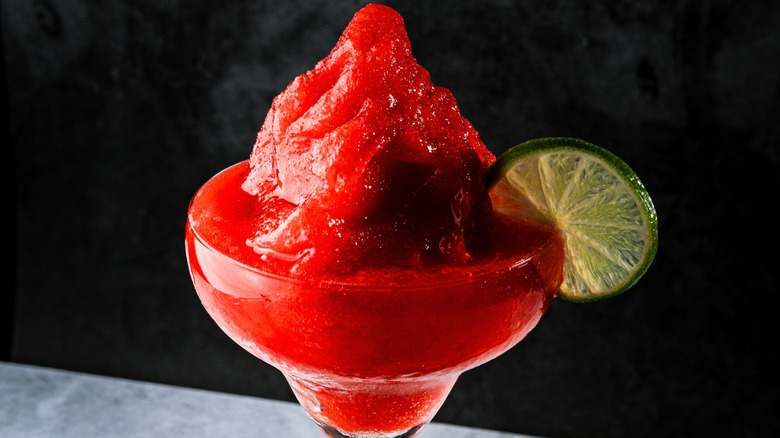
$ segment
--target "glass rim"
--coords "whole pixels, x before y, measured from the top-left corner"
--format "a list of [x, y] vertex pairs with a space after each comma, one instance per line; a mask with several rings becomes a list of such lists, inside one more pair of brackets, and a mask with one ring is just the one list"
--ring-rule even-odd
[[353, 289], [383, 291], [434, 289], [444, 288], [478, 282], [488, 278], [493, 278], [522, 267], [531, 262], [557, 240], [552, 237], [522, 257], [511, 262], [504, 263], [497, 269], [476, 269], [480, 272], [472, 274], [466, 269], [462, 270], [469, 275], [433, 274], [422, 279], [418, 277], [408, 282], [388, 283], [385, 276], [375, 282], [365, 282], [335, 279], [317, 280], [303, 277], [289, 276], [275, 273], [243, 262], [218, 249], [199, 233], [193, 223], [198, 221], [192, 219], [192, 203], [200, 192], [217, 176], [237, 166], [245, 164], [249, 160], [244, 160], [229, 166], [216, 173], [203, 184], [199, 188], [191, 199], [188, 206], [186, 225], [192, 235], [205, 249], [214, 254], [245, 270], [267, 278], [283, 282], [323, 289]]

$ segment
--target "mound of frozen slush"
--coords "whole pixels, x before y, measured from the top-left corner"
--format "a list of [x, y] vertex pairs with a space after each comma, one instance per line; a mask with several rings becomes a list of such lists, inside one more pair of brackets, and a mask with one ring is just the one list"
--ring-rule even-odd
[[364, 266], [383, 266], [412, 269], [443, 263], [468, 262], [468, 242], [480, 215], [491, 211], [484, 185], [484, 172], [495, 159], [483, 144], [471, 124], [462, 117], [451, 91], [433, 84], [427, 71], [414, 60], [401, 16], [389, 7], [371, 4], [360, 10], [349, 24], [334, 49], [309, 72], [296, 78], [274, 101], [255, 143], [249, 162], [250, 170], [241, 188], [255, 198], [254, 232], [246, 242], [260, 255], [295, 264], [291, 272], [344, 272]]

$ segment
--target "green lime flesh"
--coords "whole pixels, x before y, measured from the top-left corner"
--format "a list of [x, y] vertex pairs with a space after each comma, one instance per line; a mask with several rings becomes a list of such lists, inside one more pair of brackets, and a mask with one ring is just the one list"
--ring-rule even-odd
[[657, 251], [657, 216], [652, 200], [637, 175], [624, 161], [605, 149], [576, 138], [555, 137], [530, 140], [508, 150], [488, 169], [487, 184], [496, 212], [550, 223], [558, 230], [564, 244], [565, 254], [563, 282], [558, 294], [563, 299], [580, 302], [599, 300], [619, 294], [634, 285], [648, 269]]

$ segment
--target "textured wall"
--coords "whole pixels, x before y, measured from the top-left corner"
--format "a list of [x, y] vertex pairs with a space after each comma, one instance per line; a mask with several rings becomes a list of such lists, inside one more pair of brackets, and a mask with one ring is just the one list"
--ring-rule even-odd
[[[764, 436], [778, 433], [776, 380], [777, 349], [769, 343], [776, 333], [770, 298], [780, 292], [772, 271], [778, 246], [769, 207], [778, 194], [780, 130], [780, 2], [559, 0], [491, 1], [475, 2], [387, 1], [404, 16], [417, 60], [430, 71], [435, 83], [452, 89], [462, 109], [494, 153], [534, 136], [578, 136], [615, 151], [639, 173], [657, 204], [661, 242], [654, 266], [631, 292], [610, 300], [582, 306], [556, 300], [538, 328], [520, 345], [498, 359], [463, 376], [436, 420], [554, 437], [707, 435]], [[233, 345], [208, 318], [198, 302], [185, 268], [183, 230], [188, 199], [212, 173], [247, 157], [272, 98], [294, 78], [326, 55], [361, 2], [291, 1], [107, 1], [2, 0], [2, 18], [17, 201], [17, 270], [11, 360], [90, 372], [293, 400], [280, 374]]]

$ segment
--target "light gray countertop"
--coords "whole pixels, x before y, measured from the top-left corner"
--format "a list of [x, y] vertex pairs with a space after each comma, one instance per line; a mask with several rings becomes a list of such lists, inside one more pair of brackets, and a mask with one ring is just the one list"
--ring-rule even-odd
[[[325, 437], [297, 404], [251, 397], [58, 370], [14, 363], [0, 362], [0, 438], [71, 438], [188, 437], [192, 438], [207, 437], [255, 438], [262, 437], [319, 438]], [[420, 438], [520, 438], [525, 436], [457, 426], [432, 423], [421, 433]]]

